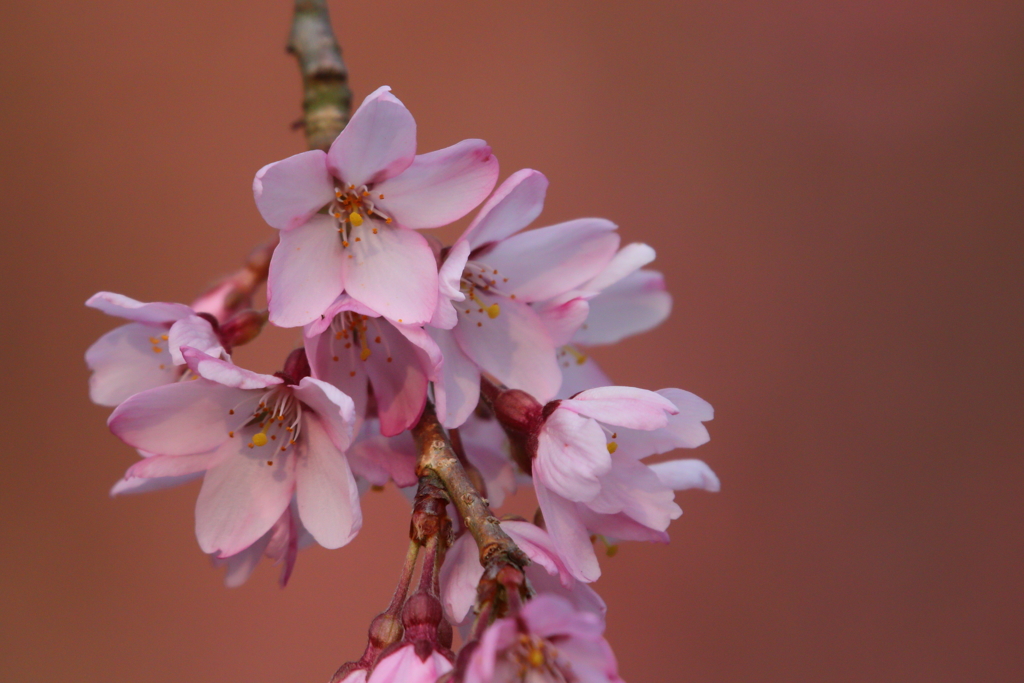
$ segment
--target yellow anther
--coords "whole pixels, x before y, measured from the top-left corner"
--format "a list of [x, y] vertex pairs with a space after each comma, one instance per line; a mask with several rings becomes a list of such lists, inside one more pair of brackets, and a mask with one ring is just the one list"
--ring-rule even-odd
[[161, 335], [161, 339], [165, 341], [167, 341], [169, 340], [169, 336], [167, 335]]
[[495, 303], [487, 307], [486, 311], [489, 318], [494, 319], [498, 317], [500, 313], [500, 307], [498, 303]]
[[568, 345], [564, 347], [565, 351], [574, 357], [578, 365], [583, 365], [587, 360], [587, 356], [574, 347]]
[[358, 227], [362, 225], [364, 221], [362, 216], [358, 212], [354, 211], [349, 215], [349, 221], [354, 227]]
[[265, 433], [260, 432], [253, 435], [252, 440], [253, 445], [258, 446], [264, 446], [269, 441]]
[[159, 343], [159, 339], [158, 339], [155, 337], [150, 337], [149, 340], [151, 344], [155, 345]]
[[152, 350], [156, 353], [160, 353], [162, 350], [161, 348], [157, 346], [153, 346]]
[[367, 347], [363, 347], [360, 353], [360, 360], [365, 361], [371, 356], [371, 350]]
[[607, 449], [609, 453], [610, 454], [614, 454], [616, 451], [618, 447], [617, 443], [613, 441], [612, 441], [607, 444]]

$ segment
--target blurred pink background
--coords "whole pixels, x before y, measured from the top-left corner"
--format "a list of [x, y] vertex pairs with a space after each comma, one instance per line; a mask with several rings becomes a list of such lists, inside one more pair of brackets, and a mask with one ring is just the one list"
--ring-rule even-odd
[[[417, 117], [422, 152], [478, 136], [492, 143], [505, 176], [522, 167], [538, 168], [552, 180], [542, 224], [590, 214], [619, 223], [624, 240], [653, 244], [676, 302], [672, 318], [658, 330], [594, 353], [619, 384], [690, 389], [716, 406], [711, 443], [698, 451], [723, 479], [721, 494], [684, 493], [670, 546], [623, 545], [596, 587], [610, 604], [608, 633], [627, 681], [1018, 681], [1024, 679], [1021, 501], [1024, 383], [1021, 275], [1024, 250], [1024, 6], [1021, 2], [591, 2], [331, 3], [357, 99], [388, 83]], [[251, 245], [270, 236], [251, 201], [251, 175], [264, 164], [304, 149], [302, 136], [288, 127], [300, 115], [297, 67], [283, 51], [292, 9], [286, 0], [143, 2], [12, 3], [0, 28], [0, 214], [5, 224], [2, 257], [5, 445], [0, 490], [5, 588], [0, 594], [0, 681], [325, 682], [338, 665], [361, 654], [369, 619], [387, 604], [404, 550], [408, 508], [393, 490], [365, 497], [365, 528], [351, 547], [302, 552], [291, 586], [282, 591], [266, 565], [241, 589], [227, 590], [194, 541], [192, 516], [196, 487], [112, 500], [106, 491], [136, 456], [105, 430], [106, 410], [88, 403], [83, 350], [116, 322], [81, 306], [98, 289], [142, 299], [188, 301], [215, 277], [236, 267]], [[297, 337], [279, 330], [238, 355], [257, 369], [272, 370]]]

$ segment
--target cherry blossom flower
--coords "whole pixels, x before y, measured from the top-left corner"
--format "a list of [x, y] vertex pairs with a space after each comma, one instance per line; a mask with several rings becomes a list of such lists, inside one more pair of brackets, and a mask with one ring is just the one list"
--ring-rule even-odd
[[558, 596], [545, 594], [536, 597], [525, 605], [518, 614], [498, 620], [489, 627], [470, 657], [462, 681], [466, 683], [565, 683], [570, 680], [591, 683], [621, 683], [614, 654], [603, 636], [604, 621], [591, 612], [577, 610], [566, 600]]
[[[441, 300], [430, 330], [444, 355], [443, 381], [435, 384], [439, 404], [444, 404], [445, 425], [452, 428], [462, 423], [478, 403], [480, 371], [490, 374], [509, 387], [523, 389], [545, 402], [556, 395], [561, 379], [556, 358], [556, 339], [531, 303], [548, 301], [575, 289], [599, 274], [613, 257], [620, 242], [614, 224], [604, 219], [585, 218], [523, 232], [541, 212], [548, 180], [537, 171], [524, 169], [510, 176], [486, 202], [475, 219], [448, 253], [441, 270]], [[553, 307], [548, 317], [560, 317], [566, 329], [582, 323], [586, 308], [568, 301]], [[439, 328], [449, 326], [453, 309], [458, 322], [450, 332]]]
[[[416, 123], [404, 105], [384, 85], [367, 97], [327, 152], [314, 149], [265, 166], [256, 175], [253, 188], [257, 207], [268, 224], [282, 231], [270, 265], [268, 292], [271, 322], [284, 327], [302, 326], [316, 319], [343, 291], [385, 317], [403, 324], [426, 324], [436, 307], [437, 266], [429, 245], [416, 229], [439, 227], [462, 217], [485, 198], [495, 184], [499, 166], [489, 147], [482, 140], [465, 140], [445, 149], [416, 156]], [[327, 214], [316, 213], [327, 206]]]
[[[592, 612], [603, 618], [606, 610], [604, 602], [589, 586], [576, 580], [562, 559], [553, 540], [544, 530], [528, 522], [513, 519], [501, 521], [501, 527], [533, 563], [525, 567], [525, 574], [534, 590], [540, 593], [557, 593], [580, 609]], [[453, 543], [446, 555], [440, 578], [442, 601], [446, 616], [455, 624], [463, 623], [476, 599], [478, 585], [484, 573], [476, 543], [470, 534], [465, 533]]]
[[395, 324], [344, 293], [325, 312], [322, 318], [305, 327], [305, 345], [313, 376], [337, 387], [353, 399], [358, 418], [365, 416], [368, 397], [368, 385], [372, 386], [382, 434], [392, 436], [410, 428], [419, 417], [426, 403], [428, 382], [437, 378], [442, 360], [440, 349], [422, 327]]
[[555, 402], [538, 434], [533, 468], [534, 486], [547, 528], [574, 577], [582, 581], [594, 581], [601, 575], [590, 537], [591, 532], [623, 540], [667, 541], [666, 528], [682, 511], [673, 501], [674, 491], [693, 487], [717, 492], [720, 484], [709, 468], [700, 460], [678, 460], [647, 467], [640, 459], [681, 447], [692, 448], [707, 442], [709, 437], [703, 422], [713, 418], [711, 405], [692, 394], [678, 389], [666, 389], [656, 393], [627, 387], [604, 387], [583, 392], [572, 399]]
[[125, 477], [170, 477], [206, 471], [196, 508], [196, 531], [201, 549], [224, 559], [249, 548], [278, 522], [295, 495], [297, 510], [312, 537], [323, 546], [335, 549], [348, 543], [362, 526], [358, 490], [344, 453], [350, 445], [355, 418], [352, 400], [335, 387], [308, 376], [304, 352], [292, 353], [281, 376], [259, 375], [186, 346], [182, 351], [195, 379], [150, 389], [128, 399], [113, 412], [107, 424], [125, 442], [151, 455], [133, 465]]
[[90, 380], [90, 399], [99, 405], [115, 406], [138, 392], [177, 381], [187, 370], [179, 349], [183, 345], [192, 346], [214, 357], [227, 355], [212, 325], [206, 318], [196, 315], [189, 306], [175, 303], [143, 303], [122, 295], [109, 292], [100, 292], [90, 298], [85, 305], [113, 316], [133, 321], [104, 334], [85, 353], [86, 362], [92, 373]]

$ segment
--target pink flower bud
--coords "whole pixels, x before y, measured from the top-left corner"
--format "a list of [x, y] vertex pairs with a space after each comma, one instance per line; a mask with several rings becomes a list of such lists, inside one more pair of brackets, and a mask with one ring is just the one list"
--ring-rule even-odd
[[220, 337], [226, 348], [232, 349], [250, 342], [260, 334], [267, 321], [267, 313], [250, 309], [237, 313], [220, 326]]

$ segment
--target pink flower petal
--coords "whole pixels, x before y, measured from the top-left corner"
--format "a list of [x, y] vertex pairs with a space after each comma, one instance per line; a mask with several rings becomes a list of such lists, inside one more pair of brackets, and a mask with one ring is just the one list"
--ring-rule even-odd
[[292, 388], [294, 394], [307, 408], [311, 409], [320, 422], [321, 426], [337, 449], [343, 452], [351, 446], [356, 416], [353, 400], [336, 387], [328, 383], [311, 377], [301, 379], [299, 386]]
[[600, 493], [599, 477], [611, 469], [611, 460], [604, 432], [596, 422], [559, 407], [546, 420], [538, 436], [537, 455], [533, 463], [533, 474], [535, 479], [560, 496], [572, 501], [587, 501]]
[[[365, 368], [377, 401], [381, 432], [385, 436], [393, 436], [411, 427], [417, 421], [425, 406], [427, 395], [428, 376], [433, 374], [433, 363], [425, 351], [411, 342], [394, 326], [381, 318], [366, 320], [368, 341], [371, 352], [365, 362]], [[424, 339], [437, 349], [433, 342], [420, 328], [416, 328]], [[440, 352], [436, 351], [437, 361], [440, 362]]]
[[257, 373], [241, 368], [228, 361], [212, 357], [197, 349], [186, 346], [181, 348], [182, 355], [189, 368], [198, 375], [203, 378], [225, 386], [246, 390], [256, 390], [282, 384], [283, 380], [276, 376]]
[[218, 564], [224, 564], [227, 568], [224, 579], [225, 587], [234, 588], [243, 585], [249, 578], [261, 559], [270, 540], [271, 531], [268, 531], [249, 547], [227, 558], [214, 558], [214, 562]]
[[413, 644], [409, 643], [402, 646], [388, 654], [378, 661], [372, 673], [368, 679], [368, 683], [435, 683], [439, 677], [452, 669], [452, 664], [436, 650], [432, 650], [425, 660], [420, 659]]
[[420, 234], [373, 219], [365, 221], [361, 228], [353, 229], [343, 263], [345, 289], [353, 298], [389, 319], [409, 325], [421, 325], [429, 321], [435, 311], [438, 292], [438, 275], [435, 257], [426, 239]]
[[567, 398], [585, 390], [613, 384], [612, 380], [604, 373], [591, 356], [574, 349], [575, 353], [571, 352], [564, 347], [558, 351], [558, 361], [561, 369], [563, 381], [558, 393], [558, 398]]
[[560, 305], [533, 307], [543, 322], [555, 346], [563, 346], [569, 343], [588, 317], [589, 311], [589, 303], [582, 298], [574, 298]]
[[467, 241], [472, 247], [476, 248], [489, 242], [496, 242], [507, 238], [531, 224], [540, 214], [543, 208], [548, 182], [545, 176], [539, 172], [531, 169], [524, 169], [514, 173], [504, 181], [485, 203], [473, 221], [463, 234], [459, 241]]
[[534, 484], [539, 505], [543, 513], [546, 529], [557, 545], [561, 556], [572, 575], [579, 581], [592, 582], [600, 577], [601, 572], [589, 533], [584, 525], [577, 505], [548, 490], [544, 485], [535, 479]]
[[412, 487], [418, 480], [415, 470], [418, 457], [418, 452], [409, 432], [405, 432], [395, 437], [384, 437], [379, 435], [379, 429], [374, 421], [367, 421], [364, 432], [348, 452], [347, 455], [351, 469], [356, 476], [366, 480], [371, 485], [382, 486], [393, 480], [398, 487]]
[[[465, 533], [452, 544], [446, 554], [440, 577], [441, 597], [446, 616], [455, 625], [463, 622], [476, 600], [478, 584], [485, 570], [480, 562], [479, 551], [471, 534]], [[502, 522], [503, 530], [506, 523]]]
[[353, 539], [361, 527], [362, 521], [358, 489], [344, 453], [336, 447], [318, 416], [304, 416], [301, 439], [304, 444], [301, 454], [296, 458], [296, 495], [300, 517], [306, 527], [321, 546], [334, 549], [343, 546]]
[[617, 541], [621, 540], [663, 543], [669, 543], [669, 536], [665, 531], [655, 530], [631, 518], [623, 512], [612, 515], [605, 515], [596, 513], [581, 505], [577, 505], [577, 513], [585, 526], [589, 531], [603, 536], [610, 541]]
[[600, 638], [604, 630], [604, 621], [590, 612], [578, 612], [568, 600], [559, 596], [549, 595], [538, 595], [523, 607], [522, 616], [530, 632], [542, 637], [549, 637], [559, 635], [590, 639]]
[[108, 425], [113, 433], [130, 445], [155, 454], [172, 455], [184, 455], [209, 451], [228, 440], [230, 432], [239, 430], [249, 419], [258, 399], [258, 394], [216, 383], [201, 378], [154, 388], [131, 397], [115, 409], [108, 420]]
[[718, 478], [707, 464], [697, 459], [679, 459], [649, 465], [649, 469], [656, 474], [660, 481], [666, 486], [674, 490], [702, 489], [711, 492], [718, 492], [720, 488], [720, 483]]
[[451, 331], [426, 328], [428, 332], [438, 345], [444, 359], [439, 380], [435, 380], [434, 387], [435, 400], [439, 419], [446, 428], [460, 427], [472, 413], [479, 402], [480, 392], [480, 373], [476, 365], [462, 350]]
[[672, 309], [672, 297], [665, 289], [664, 277], [659, 272], [643, 270], [632, 274], [590, 300], [590, 313], [585, 323], [574, 336], [575, 343], [591, 345], [616, 343], [623, 339], [649, 330], [657, 326], [667, 318]]
[[356, 111], [349, 122], [332, 144], [328, 153], [328, 162], [333, 172], [347, 184], [356, 186], [377, 183], [402, 173], [413, 162], [416, 148], [416, 125], [412, 116], [403, 104], [391, 94], [389, 86], [382, 86], [368, 96]]
[[352, 312], [371, 317], [380, 317], [379, 313], [353, 298], [348, 293], [343, 293], [325, 310], [322, 316], [305, 326], [303, 332], [305, 337], [312, 337], [320, 334], [330, 327], [335, 317], [339, 314], [345, 312]]
[[167, 477], [121, 479], [110, 489], [110, 495], [114, 496], [126, 494], [133, 494], [149, 492], [177, 486], [198, 479], [203, 475], [202, 471], [186, 475]]
[[[519, 301], [491, 295], [478, 290], [476, 294], [482, 305], [476, 307], [464, 306], [472, 311], [467, 315], [464, 308], [459, 309], [460, 323], [454, 328], [453, 333], [461, 348], [480, 368], [511, 388], [521, 389], [531, 394], [543, 403], [556, 396], [561, 379], [554, 346], [542, 321], [528, 305]], [[500, 313], [492, 320], [486, 312], [479, 312], [480, 307], [486, 310], [495, 304], [499, 305]]]
[[244, 550], [271, 528], [288, 506], [295, 488], [295, 453], [289, 452], [282, 457], [270, 447], [248, 448], [249, 437], [256, 431], [254, 427], [232, 440], [233, 452], [225, 452], [223, 460], [207, 472], [196, 506], [196, 533], [201, 549], [207, 553], [216, 553], [221, 557], [227, 557]]
[[271, 259], [268, 282], [268, 301], [271, 322], [281, 327], [295, 327], [307, 324], [320, 316], [334, 301], [344, 288], [343, 264], [345, 253], [334, 220], [328, 216], [316, 215], [300, 227], [281, 233], [281, 240]]
[[176, 322], [170, 327], [169, 334], [168, 348], [174, 364], [181, 365], [186, 363], [180, 349], [185, 346], [194, 348], [210, 356], [219, 357], [227, 354], [212, 326], [208, 320], [198, 315], [191, 315]]
[[655, 392], [631, 387], [610, 386], [586, 390], [572, 398], [561, 403], [560, 408], [573, 411], [606, 424], [641, 430], [652, 430], [668, 425], [668, 415], [677, 413], [678, 409], [670, 400]]
[[456, 310], [452, 302], [463, 302], [466, 298], [465, 294], [461, 292], [461, 278], [466, 265], [470, 250], [469, 243], [460, 240], [451, 248], [439, 270], [439, 293], [435, 312], [430, 322], [431, 326], [439, 329], [450, 330], [457, 324], [458, 319]]
[[[104, 335], [86, 351], [85, 361], [92, 372], [89, 382], [91, 400], [99, 405], [116, 406], [134, 394], [176, 381], [182, 371], [173, 364], [167, 344], [159, 338], [168, 332], [165, 327], [138, 323], [131, 323], [114, 329]], [[153, 339], [160, 341], [157, 345], [152, 344]]]
[[311, 150], [294, 155], [283, 160], [265, 166], [256, 173], [253, 183], [253, 191], [256, 204], [261, 215], [270, 226], [284, 231], [291, 230], [305, 223], [318, 211], [335, 198], [335, 188], [327, 166], [327, 156], [322, 150]]
[[381, 209], [403, 227], [414, 229], [439, 227], [459, 219], [480, 203], [493, 189], [498, 173], [498, 163], [485, 141], [469, 139], [442, 150], [416, 156], [413, 162], [404, 172], [375, 186], [374, 192], [386, 196], [380, 203]]
[[570, 586], [566, 587], [557, 576], [553, 576], [538, 565], [534, 564], [527, 567], [525, 573], [527, 578], [538, 594], [552, 594], [560, 596], [570, 601], [577, 610], [593, 613], [603, 620], [607, 613], [607, 606], [603, 600], [588, 584], [572, 579]]
[[499, 271], [508, 282], [500, 284], [500, 291], [514, 293], [519, 300], [529, 302], [546, 300], [573, 289], [598, 274], [614, 256], [620, 241], [615, 224], [603, 219], [587, 218], [519, 233], [500, 242], [473, 259]]
[[674, 502], [674, 492], [662, 482], [658, 476], [646, 465], [626, 457], [614, 458], [611, 471], [601, 477], [601, 491], [596, 497], [586, 502], [585, 506], [600, 514], [615, 514], [621, 512], [645, 526], [663, 532], [672, 520], [678, 518], [683, 512]]
[[571, 573], [559, 554], [555, 542], [546, 531], [529, 522], [513, 520], [501, 521], [501, 527], [524, 553], [537, 565], [544, 568], [550, 575], [558, 577], [564, 587], [568, 587], [575, 583]]
[[141, 460], [132, 465], [125, 474], [125, 479], [139, 478], [178, 477], [203, 472], [218, 462], [217, 450], [204, 453], [183, 455], [155, 455]]
[[[334, 338], [334, 333], [328, 330], [322, 334], [304, 339], [307, 356], [311, 366], [313, 377], [336, 387], [353, 401], [355, 420], [353, 430], [358, 428], [366, 413], [368, 397], [368, 381], [364, 362], [360, 359], [358, 344], [351, 344], [351, 337], [347, 340], [338, 340]], [[349, 348], [343, 348], [347, 342]]]
[[656, 254], [653, 248], [643, 243], [630, 243], [618, 251], [602, 271], [583, 286], [584, 289], [600, 292], [607, 289], [654, 260]]
[[171, 303], [143, 303], [123, 295], [110, 292], [99, 292], [86, 301], [86, 306], [94, 308], [110, 315], [141, 323], [169, 325], [175, 321], [192, 314], [193, 310], [183, 304]]

